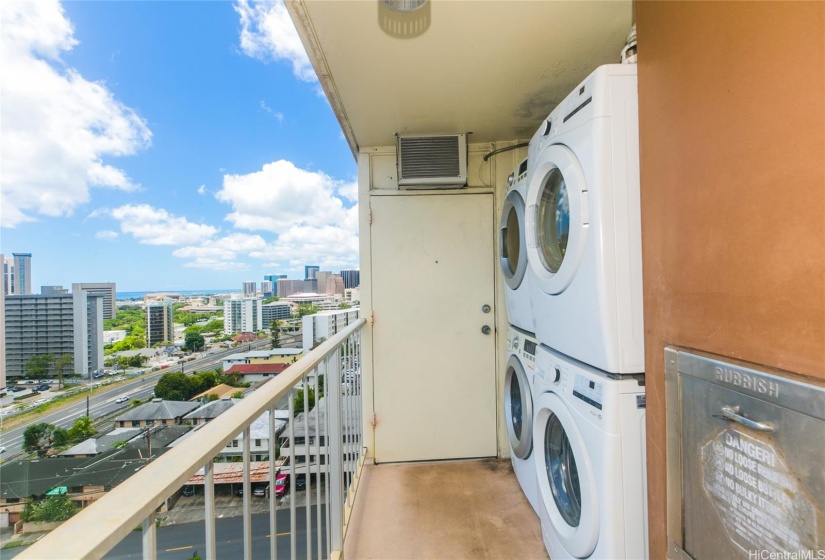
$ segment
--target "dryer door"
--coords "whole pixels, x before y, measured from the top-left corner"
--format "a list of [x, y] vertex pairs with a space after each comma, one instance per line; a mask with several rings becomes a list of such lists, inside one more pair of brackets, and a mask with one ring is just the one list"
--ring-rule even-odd
[[522, 364], [516, 355], [510, 354], [508, 361], [505, 379], [504, 396], [506, 423], [512, 452], [520, 459], [525, 459], [530, 456], [533, 446], [533, 407], [530, 383]]
[[522, 195], [514, 188], [506, 197], [502, 210], [499, 229], [499, 249], [500, 263], [506, 282], [510, 289], [515, 290], [519, 288], [527, 268], [527, 259], [525, 229], [525, 205]]
[[595, 549], [599, 535], [600, 520], [593, 468], [582, 437], [572, 415], [560, 397], [554, 393], [544, 393], [537, 398], [535, 422], [533, 432], [537, 474], [541, 498], [539, 507], [545, 507], [559, 541], [569, 554], [578, 558], [588, 557]]
[[567, 288], [575, 276], [585, 245], [589, 221], [588, 195], [584, 175], [578, 160], [570, 149], [558, 144], [549, 146], [541, 152], [529, 180], [527, 198], [527, 248], [529, 265], [536, 275], [538, 284], [546, 294], [559, 294]]

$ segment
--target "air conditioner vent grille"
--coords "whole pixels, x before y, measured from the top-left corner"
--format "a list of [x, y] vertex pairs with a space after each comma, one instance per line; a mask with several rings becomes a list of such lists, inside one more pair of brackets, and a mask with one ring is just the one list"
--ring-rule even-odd
[[462, 185], [466, 184], [466, 137], [462, 135], [444, 135], [440, 136], [419, 136], [399, 137], [398, 147], [399, 186], [420, 186], [427, 185], [433, 187]]

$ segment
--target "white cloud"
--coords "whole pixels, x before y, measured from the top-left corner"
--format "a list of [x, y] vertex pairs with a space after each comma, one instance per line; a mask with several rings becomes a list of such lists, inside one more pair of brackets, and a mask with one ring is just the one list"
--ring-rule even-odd
[[34, 219], [36, 214], [51, 216], [70, 215], [77, 206], [88, 202], [90, 187], [105, 187], [131, 191], [139, 188], [123, 171], [104, 162], [105, 157], [130, 155], [151, 144], [151, 133], [143, 120], [131, 109], [119, 102], [103, 84], [87, 81], [74, 69], [65, 67], [59, 56], [77, 44], [71, 23], [56, 0], [44, 0], [35, 2], [1, 2], [0, 8], [3, 30], [0, 46], [0, 61], [5, 76], [14, 78], [0, 81], [2, 135], [0, 140], [3, 162], [0, 190], [2, 194], [2, 225], [9, 228]]
[[134, 236], [140, 243], [150, 245], [185, 245], [196, 244], [206, 241], [218, 233], [218, 229], [212, 226], [190, 222], [185, 218], [176, 216], [163, 209], [158, 209], [146, 204], [139, 205], [125, 205], [111, 210], [94, 212], [91, 216], [97, 217], [103, 214], [107, 214], [120, 221], [121, 232]]
[[270, 114], [277, 120], [282, 123], [284, 117], [283, 113], [274, 110], [268, 106], [265, 102], [261, 100], [260, 103], [261, 109]]
[[206, 191], [206, 189], [205, 185], [200, 185], [197, 190], [197, 193], [200, 195], [204, 195]]
[[250, 252], [250, 256], [271, 263], [275, 263], [284, 268], [291, 268], [308, 263], [318, 263], [322, 269], [337, 271], [343, 268], [358, 267], [358, 236], [354, 230], [329, 225], [320, 227], [295, 226], [288, 229], [264, 249]]
[[94, 237], [98, 239], [110, 241], [115, 239], [118, 237], [118, 233], [114, 231], [110, 230], [97, 231]]
[[284, 159], [264, 165], [260, 171], [244, 175], [224, 175], [223, 186], [216, 196], [219, 201], [230, 203], [234, 210], [226, 217], [235, 227], [250, 230], [263, 230], [280, 233], [293, 226], [308, 226], [321, 227], [331, 225], [357, 229], [357, 222], [352, 220], [352, 210], [346, 208], [343, 201], [336, 195], [342, 192], [350, 197], [352, 189], [344, 182], [335, 180], [324, 173], [302, 170]]
[[244, 53], [263, 62], [284, 60], [292, 64], [294, 75], [302, 81], [317, 82], [317, 78], [291, 19], [282, 1], [268, 2], [250, 2], [246, 0], [239, 0], [234, 8], [239, 15], [241, 24], [240, 43]]
[[238, 233], [234, 233], [219, 239], [207, 241], [199, 246], [186, 246], [173, 251], [174, 256], [186, 259], [193, 259], [185, 264], [186, 267], [201, 268], [220, 270], [243, 268], [248, 268], [247, 264], [236, 261], [239, 256], [266, 249], [266, 242], [261, 236]]

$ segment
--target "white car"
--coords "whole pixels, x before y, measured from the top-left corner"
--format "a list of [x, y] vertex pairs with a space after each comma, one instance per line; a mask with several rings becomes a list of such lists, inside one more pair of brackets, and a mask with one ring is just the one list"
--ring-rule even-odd
[[38, 406], [45, 403], [49, 402], [49, 399], [37, 399], [33, 403], [32, 402], [33, 406]]
[[128, 396], [122, 396], [118, 398], [117, 398], [115, 402], [118, 403], [128, 402], [129, 398]]

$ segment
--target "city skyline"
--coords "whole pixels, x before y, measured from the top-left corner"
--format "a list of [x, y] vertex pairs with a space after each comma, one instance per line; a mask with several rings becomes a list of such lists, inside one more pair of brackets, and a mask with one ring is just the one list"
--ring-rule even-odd
[[[3, 100], [0, 134], [4, 156], [2, 176], [2, 254], [31, 253], [31, 287], [69, 285], [77, 283], [114, 282], [120, 292], [193, 290], [242, 285], [242, 281], [278, 274], [301, 280], [307, 262], [335, 272], [358, 267], [356, 165], [282, 3], [48, 3], [4, 3], [0, 10], [4, 22], [3, 57], [18, 79], [1, 83]], [[17, 146], [24, 140], [33, 148], [24, 153]], [[184, 32], [197, 21], [198, 33]]]

